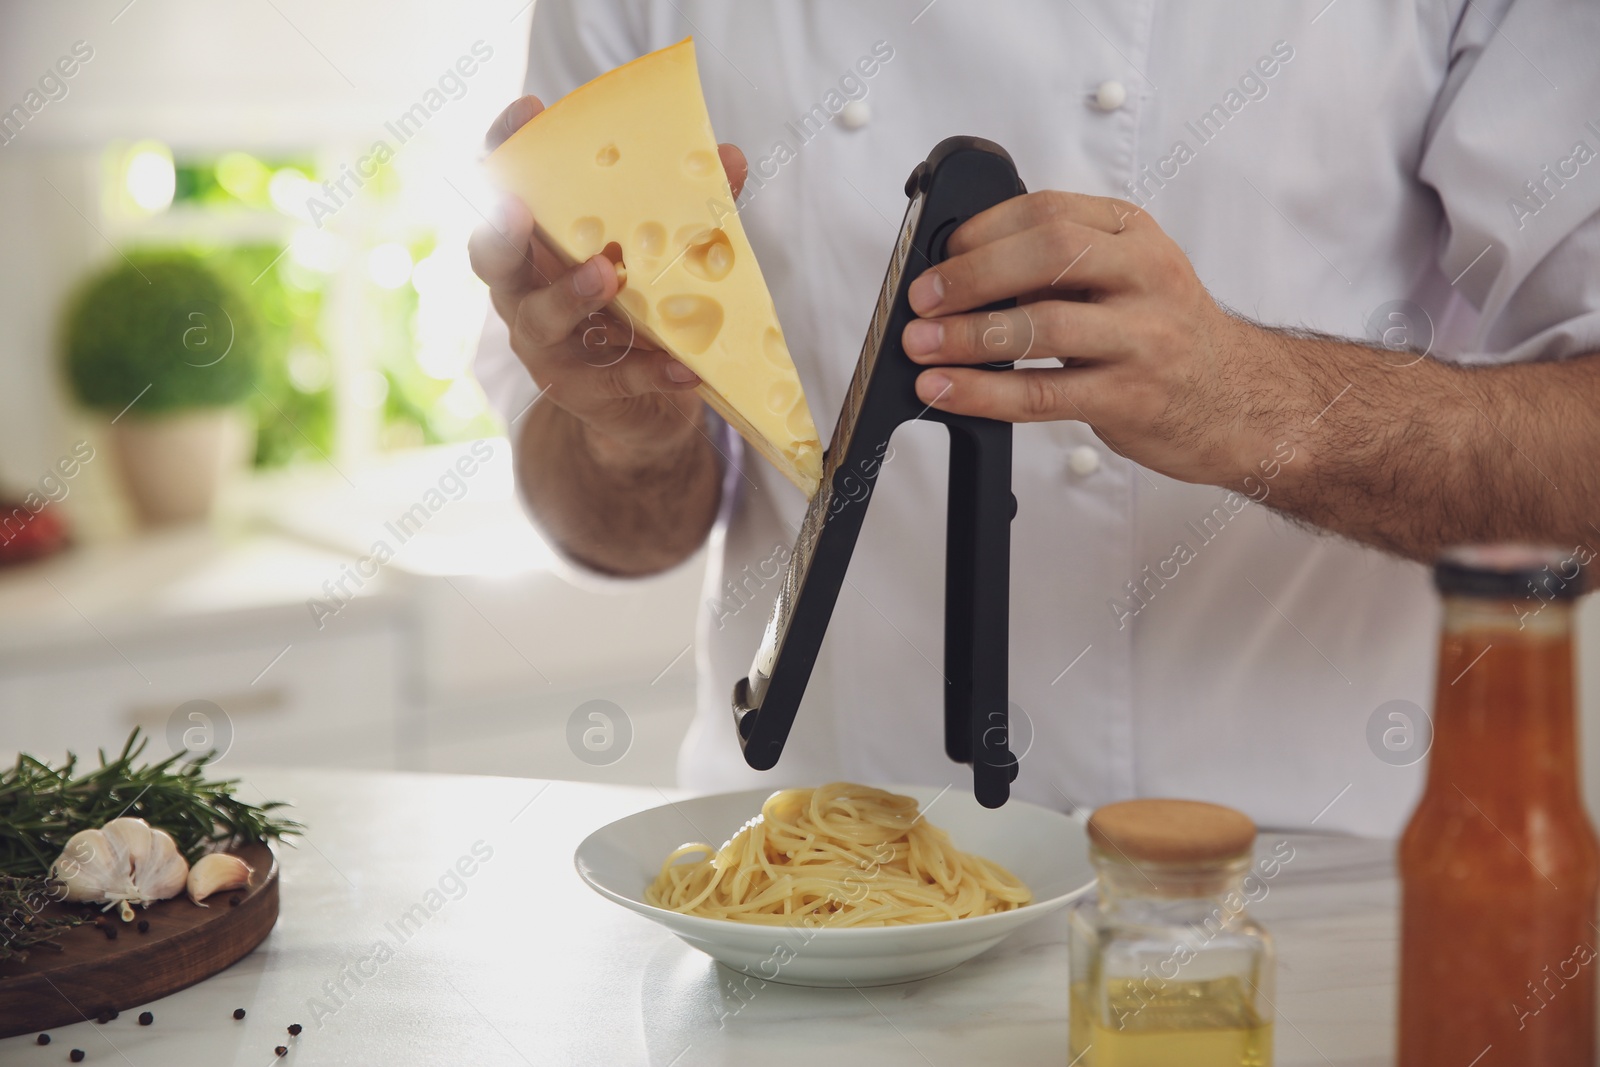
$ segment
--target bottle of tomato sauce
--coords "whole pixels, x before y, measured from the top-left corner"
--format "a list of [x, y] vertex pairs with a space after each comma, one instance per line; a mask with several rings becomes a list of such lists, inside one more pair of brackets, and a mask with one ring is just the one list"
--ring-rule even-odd
[[1573, 605], [1583, 582], [1580, 568], [1593, 554], [1517, 546], [1477, 546], [1447, 551], [1434, 568], [1444, 607], [1433, 722], [1434, 737], [1425, 790], [1401, 841], [1402, 920], [1399, 1067], [1591, 1067], [1596, 1063], [1595, 1026], [1600, 848], [1582, 798], [1574, 701]]

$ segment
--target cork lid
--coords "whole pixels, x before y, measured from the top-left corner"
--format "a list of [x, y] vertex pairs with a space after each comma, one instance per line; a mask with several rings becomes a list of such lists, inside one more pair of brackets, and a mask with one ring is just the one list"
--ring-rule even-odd
[[1088, 822], [1088, 835], [1096, 847], [1133, 862], [1185, 864], [1206, 863], [1237, 857], [1250, 852], [1257, 830], [1249, 817], [1233, 809], [1211, 803], [1173, 799], [1138, 799], [1106, 805], [1095, 810]]

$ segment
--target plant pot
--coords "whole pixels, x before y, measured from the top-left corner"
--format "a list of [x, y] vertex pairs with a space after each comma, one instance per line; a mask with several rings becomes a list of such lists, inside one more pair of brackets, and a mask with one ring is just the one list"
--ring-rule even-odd
[[204, 408], [149, 418], [123, 417], [111, 426], [116, 460], [135, 513], [145, 527], [201, 521], [209, 517], [223, 479], [243, 468], [253, 443], [252, 422], [244, 411], [234, 408]]

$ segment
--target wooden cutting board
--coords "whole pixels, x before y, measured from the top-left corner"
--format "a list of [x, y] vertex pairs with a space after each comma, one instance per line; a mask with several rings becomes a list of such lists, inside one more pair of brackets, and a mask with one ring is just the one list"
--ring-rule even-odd
[[[254, 869], [248, 889], [217, 892], [200, 908], [183, 895], [135, 909], [134, 922], [119, 921], [115, 907], [104, 916], [118, 931], [114, 941], [93, 924], [66, 929], [59, 940], [61, 951], [36, 948], [25, 962], [0, 962], [0, 1038], [96, 1019], [101, 1013], [135, 1008], [203, 980], [245, 956], [268, 935], [279, 913], [278, 862], [268, 845], [252, 845], [234, 851]], [[44, 913], [84, 914], [82, 905], [50, 904]], [[148, 933], [138, 933], [138, 920], [149, 921]]]

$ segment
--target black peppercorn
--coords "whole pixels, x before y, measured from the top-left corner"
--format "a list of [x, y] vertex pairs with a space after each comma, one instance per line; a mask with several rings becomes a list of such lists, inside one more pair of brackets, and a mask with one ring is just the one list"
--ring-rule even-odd
[[72, 1049], [68, 1058], [73, 1062], [80, 1062], [84, 1060], [85, 1056], [84, 1050], [80, 1049]]
[[51, 1036], [47, 1033], [39, 1033], [36, 1039], [36, 1043], [39, 1045], [47, 1045], [51, 1043]]
[[145, 1011], [140, 1014], [138, 1018], [139, 1025], [144, 1026], [150, 1026], [153, 1022], [153, 1013], [149, 1011]]
[[103, 933], [108, 940], [115, 940], [118, 936], [118, 931], [116, 925], [107, 924], [101, 927]]
[[236, 907], [241, 903], [242, 897], [236, 894], [229, 898], [229, 905], [232, 907]]
[[277, 1056], [280, 1057], [287, 1055], [288, 1050], [286, 1046], [279, 1046], [275, 1047], [274, 1051]]
[[139, 933], [143, 934], [148, 932], [150, 927], [149, 920], [141, 919], [137, 924], [137, 928]]
[[246, 1010], [241, 1007], [234, 1010], [232, 1014], [235, 1020], [241, 1020], [245, 1018], [246, 1014]]
[[103, 1011], [96, 1016], [96, 1022], [103, 1024], [108, 1023], [112, 1018], [111, 1012]]
[[287, 1026], [288, 1033], [292, 1036], [297, 1036], [301, 1034], [303, 1029], [301, 1025], [302, 1024], [294, 1023]]

